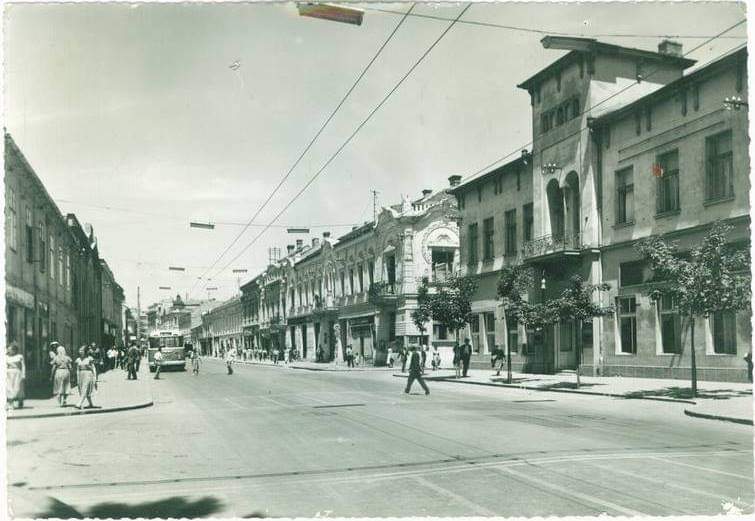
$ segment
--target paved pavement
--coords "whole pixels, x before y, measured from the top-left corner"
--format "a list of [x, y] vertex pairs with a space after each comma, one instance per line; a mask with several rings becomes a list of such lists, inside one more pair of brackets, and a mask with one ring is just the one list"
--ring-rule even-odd
[[[691, 416], [728, 421], [752, 425], [753, 421], [753, 402], [752, 383], [741, 383], [698, 381], [698, 397], [692, 398], [689, 380], [607, 377], [590, 377], [582, 376], [578, 388], [575, 373], [561, 373], [553, 375], [538, 375], [512, 372], [512, 383], [508, 384], [504, 371], [499, 377], [492, 370], [470, 369], [468, 377], [456, 379], [453, 370], [426, 371], [426, 377], [431, 380], [446, 380], [452, 383], [567, 393], [609, 396], [618, 398], [639, 399], [687, 403], [689, 406], [682, 411]], [[406, 374], [394, 373], [394, 376], [404, 378]]]
[[686, 404], [466, 385], [431, 380], [429, 397], [418, 388], [404, 395], [402, 382], [385, 371], [339, 372], [298, 371], [255, 365], [240, 365], [230, 377], [220, 361], [206, 360], [199, 376], [176, 371], [151, 384], [156, 406], [122, 413], [8, 423], [8, 474], [10, 503], [16, 516], [51, 517], [110, 517], [383, 516], [515, 516], [720, 514], [753, 511], [752, 426], [700, 420], [679, 413]]
[[77, 388], [72, 388], [65, 407], [60, 407], [56, 396], [44, 399], [29, 399], [25, 400], [23, 409], [7, 409], [7, 419], [30, 419], [43, 417], [66, 416], [101, 413], [116, 412], [147, 407], [154, 405], [149, 385], [150, 375], [147, 364], [142, 362], [137, 380], [126, 380], [127, 372], [120, 369], [110, 370], [98, 376], [98, 387], [93, 396], [94, 408], [89, 408], [86, 404], [84, 409], [80, 410], [76, 408], [80, 399]]

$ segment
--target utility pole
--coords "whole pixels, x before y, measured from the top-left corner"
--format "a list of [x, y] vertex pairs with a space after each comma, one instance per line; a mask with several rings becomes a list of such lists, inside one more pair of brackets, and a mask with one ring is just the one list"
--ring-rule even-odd
[[376, 222], [377, 218], [377, 213], [378, 191], [374, 189], [371, 189], [371, 190], [373, 197], [373, 222]]
[[136, 332], [137, 342], [141, 348], [141, 343], [140, 328], [141, 323], [140, 300], [140, 288], [141, 287], [137, 286], [137, 309]]

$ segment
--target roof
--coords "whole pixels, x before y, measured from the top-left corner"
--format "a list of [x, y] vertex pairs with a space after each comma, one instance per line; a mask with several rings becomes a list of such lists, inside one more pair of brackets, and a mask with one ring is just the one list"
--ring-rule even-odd
[[516, 86], [522, 89], [528, 90], [555, 72], [575, 62], [585, 53], [598, 54], [621, 55], [656, 62], [661, 61], [686, 68], [697, 62], [688, 58], [639, 49], [626, 47], [600, 42], [594, 39], [586, 38], [545, 36], [541, 41], [544, 48], [568, 50], [571, 51], [535, 74]]
[[508, 170], [510, 170], [515, 166], [526, 165], [524, 156], [521, 156], [516, 159], [495, 168], [476, 177], [474, 177], [454, 187], [447, 190], [448, 193], [455, 194], [470, 188], [478, 183], [485, 181]]
[[357, 238], [371, 231], [374, 227], [374, 221], [369, 221], [358, 227], [357, 227], [344, 235], [338, 238], [337, 242], [339, 245], [343, 243], [348, 242]]
[[631, 113], [650, 101], [660, 100], [676, 94], [679, 88], [692, 82], [714, 73], [725, 67], [733, 65], [732, 63], [746, 58], [747, 54], [747, 50], [744, 46], [743, 48], [733, 51], [710, 63], [693, 71], [690, 73], [628, 104], [622, 106], [612, 111], [606, 113], [594, 119], [591, 124], [594, 127], [604, 125], [622, 118]]

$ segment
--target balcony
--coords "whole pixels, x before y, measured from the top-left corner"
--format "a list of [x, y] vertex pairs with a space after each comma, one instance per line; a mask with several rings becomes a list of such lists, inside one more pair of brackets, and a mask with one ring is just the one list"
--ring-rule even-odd
[[376, 282], [371, 285], [367, 294], [367, 300], [371, 303], [376, 305], [397, 301], [397, 288], [395, 283], [385, 282]]
[[579, 256], [582, 246], [579, 233], [573, 232], [556, 235], [545, 235], [523, 243], [522, 254], [524, 259], [530, 261], [535, 261], [553, 257], [563, 256]]

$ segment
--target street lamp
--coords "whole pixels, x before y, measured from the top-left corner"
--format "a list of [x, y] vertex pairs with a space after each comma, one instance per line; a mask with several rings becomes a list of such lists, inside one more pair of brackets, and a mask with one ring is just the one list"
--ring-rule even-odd
[[300, 15], [309, 17], [361, 26], [364, 13], [365, 12], [359, 9], [349, 8], [333, 4], [319, 3], [298, 3], [297, 8]]

